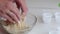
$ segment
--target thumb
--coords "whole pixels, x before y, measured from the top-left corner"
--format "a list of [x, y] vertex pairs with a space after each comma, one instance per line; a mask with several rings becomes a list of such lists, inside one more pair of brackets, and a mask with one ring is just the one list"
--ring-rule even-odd
[[27, 8], [25, 0], [16, 0], [16, 2], [19, 9], [20, 7], [25, 14], [28, 10], [28, 8]]

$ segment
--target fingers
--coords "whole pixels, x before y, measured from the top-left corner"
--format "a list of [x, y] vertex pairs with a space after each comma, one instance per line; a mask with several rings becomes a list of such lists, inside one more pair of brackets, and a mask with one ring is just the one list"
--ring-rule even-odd
[[20, 13], [16, 5], [16, 3], [11, 4], [13, 3], [11, 3], [7, 6], [9, 6], [8, 9], [16, 15], [19, 20], [20, 20]]
[[16, 15], [12, 12], [8, 10], [6, 14], [12, 18], [15, 22], [18, 22], [19, 21]]
[[17, 16], [11, 11], [7, 9], [1, 11], [5, 12], [3, 14], [0, 10], [0, 16], [4, 17], [5, 18], [10, 22], [13, 23], [17, 23], [19, 20]]
[[[10, 22], [15, 23], [13, 22], [18, 22], [20, 19], [20, 14], [18, 9], [16, 5], [16, 3], [9, 2], [5, 2], [7, 3], [4, 3], [2, 7], [0, 7], [0, 16], [4, 17], [5, 18]], [[1, 11], [2, 9], [2, 13]]]
[[0, 12], [0, 16], [1, 16], [7, 19], [8, 20], [10, 20], [8, 21], [14, 23], [14, 21], [7, 15]]
[[24, 0], [16, 0], [17, 4], [21, 7], [19, 8], [22, 8], [23, 13], [26, 14], [28, 10], [28, 9]]

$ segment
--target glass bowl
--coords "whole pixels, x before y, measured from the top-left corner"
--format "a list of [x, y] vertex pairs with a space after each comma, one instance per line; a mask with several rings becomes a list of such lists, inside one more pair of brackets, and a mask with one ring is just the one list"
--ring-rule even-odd
[[[14, 34], [26, 34], [33, 28], [37, 21], [37, 20], [36, 16], [35, 16], [31, 14], [27, 14], [25, 20], [24, 24], [26, 24], [24, 25], [29, 27], [25, 27], [27, 28], [21, 30], [19, 29], [17, 30], [16, 28], [18, 27], [15, 28], [11, 26], [8, 27], [4, 26], [3, 26], [9, 33]], [[9, 29], [10, 28], [12, 29]]]

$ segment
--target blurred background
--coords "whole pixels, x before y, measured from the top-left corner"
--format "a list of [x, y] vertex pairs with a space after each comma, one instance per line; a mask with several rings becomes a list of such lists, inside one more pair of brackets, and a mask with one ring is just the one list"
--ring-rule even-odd
[[45, 11], [56, 12], [57, 9], [59, 12], [60, 7], [59, 6], [60, 0], [26, 0], [27, 5], [29, 9], [29, 13], [30, 12], [34, 13], [35, 11], [37, 16], [37, 12], [39, 15], [40, 12]]
[[[33, 28], [31, 32], [28, 33], [31, 34], [52, 34], [48, 32], [55, 31], [56, 30], [56, 26], [57, 27], [55, 22], [53, 23], [54, 22], [50, 22], [54, 24], [47, 25], [49, 24], [44, 24], [42, 19], [44, 18], [41, 18], [43, 13], [48, 12], [52, 14], [54, 16], [55, 11], [56, 12], [60, 12], [60, 8], [59, 3], [60, 5], [60, 0], [26, 0], [27, 5], [29, 10], [28, 13], [34, 14], [37, 18], [37, 23], [34, 28]], [[54, 18], [54, 17], [53, 16], [53, 18]], [[53, 19], [52, 18], [52, 20], [53, 20]], [[59, 32], [59, 34], [60, 34], [60, 33]]]
[[46, 8], [59, 8], [58, 5], [60, 2], [60, 0], [26, 0], [26, 1], [28, 5], [28, 7], [35, 7]]

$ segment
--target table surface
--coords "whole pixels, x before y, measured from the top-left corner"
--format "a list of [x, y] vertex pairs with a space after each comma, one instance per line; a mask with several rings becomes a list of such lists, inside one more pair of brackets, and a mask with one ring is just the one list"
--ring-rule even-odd
[[41, 22], [37, 22], [37, 24], [35, 26], [28, 34], [49, 34], [50, 31], [56, 31], [57, 26], [56, 22], [52, 21], [54, 22], [49, 23], [51, 24], [46, 24]]

